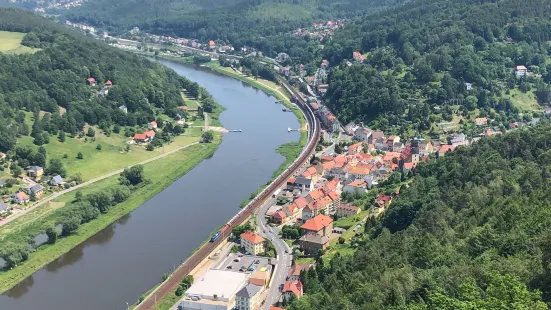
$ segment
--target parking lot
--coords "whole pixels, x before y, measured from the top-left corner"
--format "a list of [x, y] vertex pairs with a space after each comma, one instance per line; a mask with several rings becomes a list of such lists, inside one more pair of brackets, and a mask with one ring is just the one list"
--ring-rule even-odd
[[239, 254], [241, 253], [232, 253], [215, 269], [226, 270], [230, 270], [238, 272], [242, 272], [251, 273], [255, 270], [259, 270], [263, 267], [266, 267], [269, 271], [272, 267], [269, 263], [270, 258]]

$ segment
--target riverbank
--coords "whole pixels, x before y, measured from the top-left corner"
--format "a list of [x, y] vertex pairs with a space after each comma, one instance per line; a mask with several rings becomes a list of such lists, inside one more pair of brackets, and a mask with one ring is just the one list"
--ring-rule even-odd
[[[192, 169], [202, 161], [213, 154], [222, 141], [221, 135], [215, 135], [215, 140], [208, 144], [198, 144], [154, 162], [144, 165], [144, 176], [151, 181], [127, 200], [113, 207], [109, 213], [101, 215], [96, 219], [79, 227], [76, 233], [60, 239], [53, 245], [45, 244], [30, 254], [28, 259], [13, 269], [0, 272], [0, 292], [5, 292], [37, 271], [77, 246], [147, 201]], [[82, 189], [82, 194], [109, 188], [118, 183], [118, 176], [114, 176]], [[38, 222], [34, 222], [33, 226], [41, 225], [54, 221], [61, 209], [60, 209]], [[69, 193], [55, 202], [62, 204], [73, 200], [76, 193]], [[35, 227], [28, 227], [16, 233], [19, 235], [31, 231]], [[5, 237], [9, 238], [9, 232]]]

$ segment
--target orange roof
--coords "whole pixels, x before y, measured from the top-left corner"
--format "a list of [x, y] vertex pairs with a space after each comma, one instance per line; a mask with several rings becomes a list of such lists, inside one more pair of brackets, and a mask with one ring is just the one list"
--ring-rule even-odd
[[415, 167], [416, 167], [417, 164], [415, 163], [404, 163], [404, 168], [410, 170]]
[[390, 168], [394, 171], [398, 169], [399, 167], [397, 164], [393, 163], [390, 165]]
[[281, 220], [284, 220], [286, 217], [286, 213], [285, 215], [284, 211], [280, 210], [275, 213], [271, 215], [273, 216], [271, 217], [278, 218]]
[[361, 209], [360, 208], [351, 204], [343, 204], [338, 207], [338, 209], [340, 209], [347, 210], [357, 212]]
[[325, 227], [329, 226], [333, 221], [331, 218], [325, 215], [321, 214], [320, 214], [315, 217], [306, 221], [301, 227], [303, 229], [313, 231], [319, 231]]
[[289, 178], [287, 182], [288, 184], [290, 183], [293, 184], [291, 183], [295, 183], [296, 179], [294, 177], [290, 177], [292, 178]]
[[113, 84], [112, 83], [109, 79], [105, 84], [105, 85], [109, 86]]
[[339, 182], [340, 181], [338, 177], [336, 177], [327, 184], [326, 187], [329, 191], [330, 189], [331, 191], [336, 189]]
[[322, 168], [325, 170], [327, 170], [335, 166], [335, 161], [331, 160], [332, 161], [327, 161], [322, 163]]
[[362, 175], [366, 175], [370, 173], [371, 169], [370, 167], [362, 166], [357, 166], [349, 171], [350, 174]]
[[347, 185], [349, 186], [361, 188], [365, 188], [366, 186], [366, 181], [363, 179], [358, 179], [349, 184]]
[[145, 140], [147, 138], [146, 134], [140, 134], [136, 133], [133, 138], [135, 140]]
[[269, 310], [286, 310], [286, 309], [274, 306], [270, 306]]
[[347, 160], [346, 156], [342, 155], [340, 155], [335, 158], [335, 162], [338, 164], [339, 163], [346, 163], [347, 161]]
[[309, 196], [314, 200], [316, 200], [322, 197], [323, 195], [322, 191], [320, 189], [317, 189], [313, 190], [313, 191], [309, 193]]
[[216, 44], [215, 43], [213, 40], [210, 40], [209, 42], [209, 46], [210, 44], [211, 46]]
[[300, 208], [301, 208], [305, 207], [308, 203], [305, 197], [300, 197], [296, 199], [295, 198], [294, 204], [298, 205], [296, 206]]
[[155, 136], [155, 131], [151, 130], [149, 131], [148, 131], [144, 133], [146, 137], [150, 137]]
[[150, 122], [150, 123], [153, 127], [157, 127], [157, 123], [154, 121]]
[[323, 161], [332, 161], [333, 159], [333, 157], [328, 155], [323, 155], [319, 158]]
[[86, 80], [91, 83], [95, 83], [96, 82], [94, 78], [91, 77]]
[[312, 166], [307, 169], [307, 170], [303, 172], [302, 176], [306, 178], [308, 178], [313, 176], [317, 174], [317, 169], [316, 171], [315, 167]]
[[287, 281], [289, 282], [285, 282], [284, 285], [282, 292], [284, 293], [288, 292], [292, 292], [295, 296], [299, 297], [302, 296], [302, 283], [299, 281]]
[[292, 204], [291, 204], [287, 207], [289, 211], [289, 212], [293, 213], [294, 211], [298, 206], [294, 203]]
[[248, 231], [246, 232], [241, 234], [240, 237], [243, 239], [245, 239], [254, 244], [255, 244], [266, 241], [265, 240], [265, 239], [261, 237], [261, 236], [250, 231]]
[[455, 148], [455, 146], [451, 145], [444, 145], [440, 148], [439, 152], [442, 153], [444, 153], [449, 151], [453, 151]]
[[392, 161], [393, 158], [399, 158], [401, 154], [397, 152], [387, 152], [384, 156], [383, 161]]
[[338, 200], [339, 196], [335, 191], [332, 191], [328, 193], [328, 197], [333, 201]]
[[19, 192], [15, 195], [21, 200], [28, 200], [29, 198], [29, 197], [26, 193], [22, 192]]
[[396, 140], [397, 136], [391, 136], [386, 140], [391, 141], [392, 141]]

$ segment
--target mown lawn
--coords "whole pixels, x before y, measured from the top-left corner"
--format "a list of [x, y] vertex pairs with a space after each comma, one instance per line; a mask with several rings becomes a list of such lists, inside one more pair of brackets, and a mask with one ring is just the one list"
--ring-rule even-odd
[[[65, 142], [59, 142], [56, 136], [51, 136], [49, 144], [44, 145], [48, 158], [60, 158], [65, 166], [69, 176], [77, 173], [81, 173], [85, 181], [137, 163], [173, 150], [178, 148], [200, 140], [200, 135], [196, 135], [195, 131], [176, 137], [173, 142], [153, 151], [146, 151], [144, 146], [131, 145], [129, 153], [125, 150], [126, 142], [131, 139], [115, 133], [108, 137], [101, 133], [99, 129], [96, 129], [96, 137], [86, 139], [72, 138], [67, 134]], [[35, 147], [33, 143], [33, 138], [29, 136], [24, 136], [18, 142], [19, 145], [30, 145]], [[77, 155], [80, 151], [83, 155], [84, 159], [77, 159]], [[101, 150], [96, 149], [97, 145], [101, 145]], [[66, 154], [68, 158], [64, 158]]]
[[0, 52], [5, 53], [14, 54], [33, 53], [40, 49], [36, 49], [21, 45], [21, 43], [26, 34], [27, 33], [0, 31]]

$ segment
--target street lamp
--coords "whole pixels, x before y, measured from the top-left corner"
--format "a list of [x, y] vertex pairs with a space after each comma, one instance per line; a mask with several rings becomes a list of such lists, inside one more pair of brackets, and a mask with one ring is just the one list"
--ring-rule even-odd
[[126, 302], [127, 308], [127, 310], [129, 310], [129, 304], [130, 303]]

